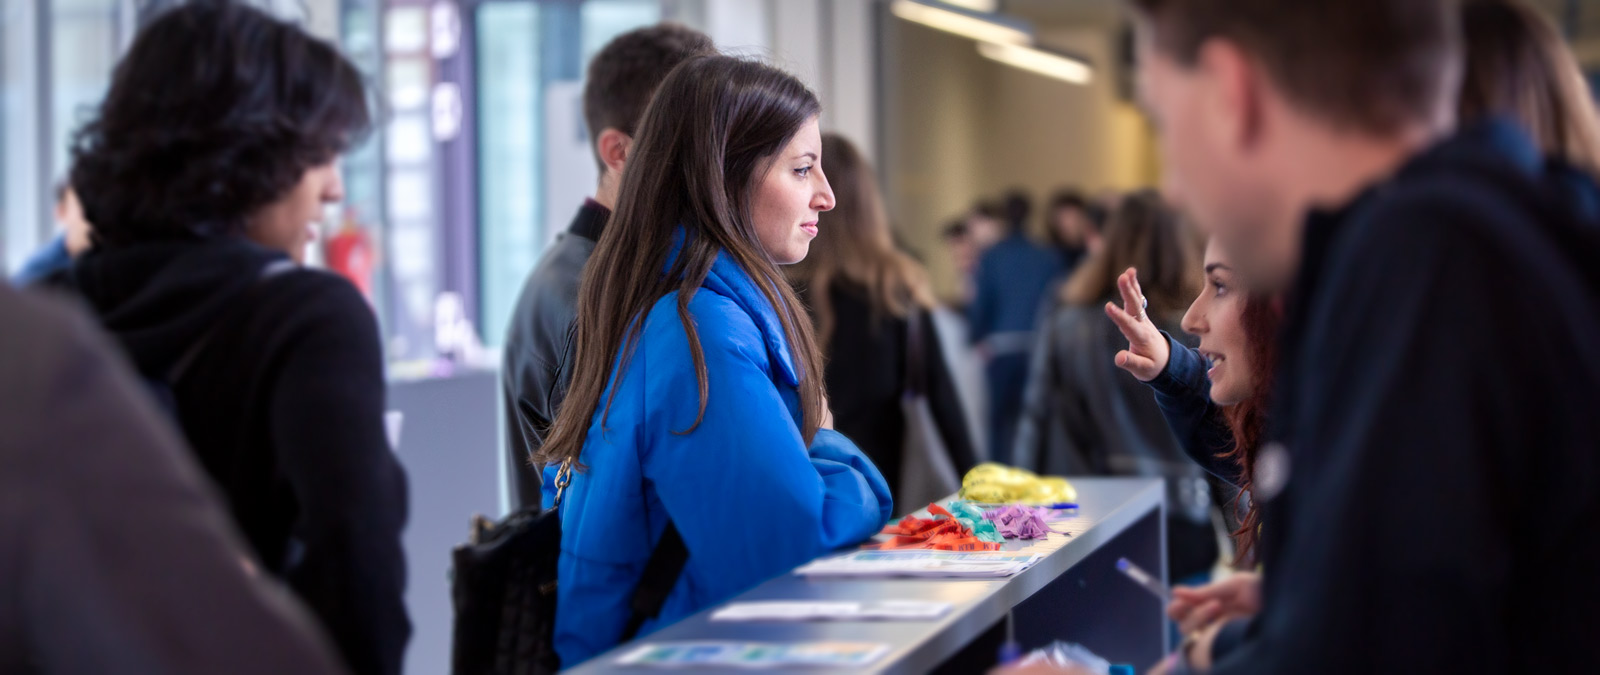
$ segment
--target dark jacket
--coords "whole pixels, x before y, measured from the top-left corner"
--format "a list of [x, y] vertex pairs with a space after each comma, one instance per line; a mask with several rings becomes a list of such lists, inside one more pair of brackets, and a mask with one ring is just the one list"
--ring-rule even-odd
[[1235, 445], [1233, 435], [1220, 407], [1210, 399], [1206, 359], [1193, 348], [1179, 341], [1168, 331], [1162, 331], [1169, 343], [1169, 361], [1164, 371], [1147, 385], [1154, 390], [1156, 403], [1173, 434], [1188, 457], [1209, 473], [1235, 487], [1242, 485], [1243, 479], [1236, 461], [1219, 457], [1232, 451]]
[[504, 347], [502, 380], [507, 439], [507, 461], [515, 486], [512, 496], [517, 508], [540, 505], [541, 470], [532, 463], [532, 455], [539, 450], [566, 394], [575, 355], [576, 307], [582, 272], [609, 218], [611, 211], [590, 199], [581, 208], [566, 232], [547, 250], [531, 272], [521, 292], [511, 318]]
[[[1181, 579], [1208, 571], [1215, 563], [1219, 552], [1209, 512], [1215, 501], [1201, 470], [1185, 455], [1145, 385], [1115, 365], [1115, 356], [1128, 343], [1099, 305], [1062, 305], [1042, 322], [1035, 348], [1012, 462], [1018, 466], [1052, 475], [1149, 476], [1166, 478], [1168, 490], [1168, 548], [1171, 578]], [[1175, 327], [1176, 316], [1159, 323]]]
[[[875, 315], [863, 287], [847, 281], [836, 280], [829, 290], [835, 321], [825, 371], [825, 380], [836, 429], [855, 442], [886, 477], [898, 504], [906, 421], [900, 403], [907, 381], [908, 321], [881, 313]], [[946, 448], [958, 473], [963, 475], [976, 464], [976, 454], [961, 403], [930, 314], [924, 310], [917, 314], [923, 343], [921, 366], [928, 389], [928, 402]], [[900, 504], [904, 508], [919, 508], [926, 505]]]
[[365, 300], [351, 284], [334, 274], [300, 268], [263, 279], [262, 270], [287, 258], [240, 239], [149, 243], [85, 255], [74, 268], [74, 282], [144, 377], [170, 379], [175, 415], [199, 461], [227, 497], [235, 520], [267, 571], [282, 578], [321, 620], [355, 673], [398, 673], [410, 629], [403, 602], [405, 571], [400, 535], [407, 517], [406, 477], [386, 440], [384, 421], [385, 381], [376, 320]]
[[[1269, 442], [1258, 459], [1256, 495], [1265, 508], [1263, 610], [1214, 669], [1226, 673], [1588, 672], [1593, 669], [1594, 608], [1600, 601], [1600, 425], [1595, 392], [1600, 390], [1600, 264], [1600, 232], [1583, 202], [1598, 189], [1564, 168], [1546, 165], [1520, 131], [1502, 122], [1472, 128], [1408, 162], [1397, 174], [1340, 210], [1309, 216], [1300, 271], [1290, 302]], [[1283, 467], [1272, 481], [1261, 466], [1269, 455]]]
[[145, 399], [143, 389], [87, 319], [43, 301], [0, 287], [0, 452], [0, 673], [168, 673], [180, 675], [304, 673], [314, 675], [342, 672], [313, 622], [291, 599], [246, 570], [240, 561], [248, 556], [210, 485], [162, 416]]

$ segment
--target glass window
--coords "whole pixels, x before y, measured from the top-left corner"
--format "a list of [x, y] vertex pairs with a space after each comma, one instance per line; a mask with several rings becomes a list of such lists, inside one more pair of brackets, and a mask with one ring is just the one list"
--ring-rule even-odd
[[479, 278], [483, 337], [490, 345], [501, 345], [512, 310], [528, 274], [549, 243], [563, 231], [585, 199], [593, 194], [599, 176], [582, 116], [582, 77], [589, 59], [616, 35], [661, 20], [661, 0], [586, 0], [574, 11], [568, 2], [516, 2], [488, 2], [477, 9], [479, 140]]
[[538, 76], [540, 69], [539, 45], [528, 37], [539, 35], [539, 6], [530, 2], [485, 3], [477, 12], [477, 47], [480, 135], [479, 152], [481, 277], [485, 341], [497, 344], [503, 340], [505, 326], [527, 274], [542, 249], [540, 176], [542, 105]]
[[4, 252], [2, 263], [7, 272], [16, 270], [53, 233], [53, 186], [68, 173], [71, 137], [104, 97], [116, 59], [131, 34], [132, 0], [50, 0], [46, 2], [6, 2], [0, 5], [0, 156], [0, 247]]

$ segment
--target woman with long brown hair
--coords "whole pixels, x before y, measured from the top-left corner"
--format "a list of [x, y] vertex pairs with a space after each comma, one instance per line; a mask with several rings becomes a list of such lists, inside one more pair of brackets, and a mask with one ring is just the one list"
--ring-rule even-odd
[[[558, 501], [563, 525], [554, 644], [563, 664], [574, 666], [635, 634], [645, 634], [721, 601], [827, 551], [867, 539], [887, 521], [893, 507], [884, 479], [860, 451], [833, 427], [823, 390], [823, 360], [803, 307], [778, 268], [804, 259], [819, 230], [819, 214], [834, 208], [834, 198], [822, 168], [818, 99], [795, 78], [770, 66], [726, 56], [703, 56], [684, 62], [661, 84], [640, 126], [621, 184], [619, 206], [586, 268], [578, 305], [576, 371], [541, 460], [556, 467], [548, 498]], [[685, 550], [687, 558], [658, 615], [633, 615], [629, 599], [654, 551]]]
[[1215, 501], [1203, 471], [1185, 455], [1145, 386], [1117, 368], [1111, 360], [1126, 342], [1101, 314], [1100, 305], [1118, 296], [1117, 278], [1122, 271], [1136, 266], [1148, 278], [1148, 325], [1163, 325], [1175, 331], [1185, 303], [1197, 293], [1200, 261], [1197, 240], [1153, 190], [1130, 194], [1105, 225], [1102, 244], [1084, 260], [1060, 290], [1059, 305], [1042, 320], [1033, 354], [1013, 459], [1017, 466], [1052, 474], [1162, 477], [1168, 485], [1167, 538], [1168, 566], [1172, 579], [1188, 579], [1209, 573], [1220, 554], [1209, 512]]
[[1553, 23], [1538, 11], [1520, 0], [1468, 0], [1462, 4], [1461, 22], [1466, 45], [1464, 78], [1457, 111], [1463, 124], [1498, 116], [1513, 120], [1529, 134], [1544, 153], [1590, 172], [1600, 171], [1600, 122], [1589, 85], [1572, 52]]
[[[955, 384], [944, 358], [932, 317], [935, 301], [924, 269], [894, 245], [886, 210], [871, 167], [849, 140], [835, 134], [823, 134], [822, 147], [838, 205], [824, 219], [807, 259], [785, 269], [790, 281], [811, 308], [819, 342], [826, 358], [825, 379], [838, 430], [856, 442], [886, 476], [897, 502], [904, 509], [921, 508], [923, 498], [935, 498], [921, 485], [902, 487], [906, 419], [900, 401], [913, 374], [927, 398], [945, 452], [959, 476], [976, 464], [976, 455]], [[917, 373], [907, 373], [909, 364], [917, 367]]]

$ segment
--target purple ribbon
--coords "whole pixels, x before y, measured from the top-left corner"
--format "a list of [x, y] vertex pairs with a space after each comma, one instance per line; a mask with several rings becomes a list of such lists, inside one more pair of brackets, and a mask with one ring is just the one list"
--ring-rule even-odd
[[992, 522], [1003, 536], [1009, 539], [1037, 539], [1046, 538], [1049, 533], [1067, 534], [1050, 528], [1047, 522], [1050, 510], [1040, 507], [1032, 507], [1013, 504], [990, 510], [984, 513], [984, 517]]

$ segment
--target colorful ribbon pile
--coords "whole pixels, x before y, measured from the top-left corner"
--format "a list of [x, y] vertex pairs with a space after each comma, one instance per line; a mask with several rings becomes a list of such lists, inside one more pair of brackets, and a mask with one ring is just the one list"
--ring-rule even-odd
[[1041, 477], [1029, 471], [992, 463], [986, 463], [973, 468], [964, 478], [960, 497], [975, 502], [989, 504], [1017, 503], [1040, 506], [1054, 506], [1077, 503], [1077, 492], [1065, 478], [1050, 476]]
[[986, 511], [983, 516], [994, 524], [1005, 538], [1026, 540], [1047, 538], [1049, 533], [1067, 534], [1051, 528], [1047, 523], [1050, 513], [1049, 509], [1012, 504]]
[[926, 519], [909, 516], [883, 530], [883, 534], [895, 535], [887, 542], [867, 544], [863, 548], [884, 550], [901, 549], [927, 549], [968, 552], [998, 550], [1003, 540], [993, 525], [980, 516], [975, 523], [970, 523], [937, 504], [932, 504], [928, 509], [933, 518]]

